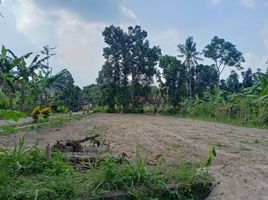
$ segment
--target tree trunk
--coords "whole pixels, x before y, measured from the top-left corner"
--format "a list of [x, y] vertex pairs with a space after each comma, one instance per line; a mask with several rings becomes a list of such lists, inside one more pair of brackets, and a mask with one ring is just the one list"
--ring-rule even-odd
[[135, 103], [135, 84], [134, 75], [132, 75], [131, 86], [131, 100], [132, 112], [136, 111], [135, 110], [135, 106], [136, 108]]
[[189, 68], [189, 93], [191, 99], [192, 97], [192, 77], [191, 68]]

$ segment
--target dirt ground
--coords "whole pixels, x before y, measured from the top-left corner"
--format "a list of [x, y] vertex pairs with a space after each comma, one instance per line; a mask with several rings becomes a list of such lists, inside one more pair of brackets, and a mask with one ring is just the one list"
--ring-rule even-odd
[[[213, 200], [268, 200], [268, 130], [251, 128], [242, 128], [224, 124], [207, 122], [196, 120], [186, 119], [164, 116], [120, 114], [95, 114], [86, 117], [79, 121], [71, 121], [64, 126], [59, 128], [41, 128], [40, 130], [27, 133], [26, 138], [26, 144], [32, 144], [39, 140], [39, 144], [42, 148], [49, 142], [52, 146], [57, 140], [70, 139], [75, 139], [97, 133], [101, 134], [102, 139], [110, 143], [111, 150], [116, 153], [121, 153], [125, 152], [127, 155], [134, 156], [137, 146], [139, 146], [140, 152], [147, 157], [151, 164], [157, 163], [159, 159], [164, 158], [167, 165], [173, 165], [185, 161], [201, 161], [206, 159], [208, 154], [208, 150], [211, 145], [215, 145], [217, 150], [217, 157], [212, 166], [211, 170], [216, 179], [215, 187], [208, 199]], [[0, 146], [8, 147], [12, 147], [22, 134], [20, 133], [14, 135], [0, 136]]]

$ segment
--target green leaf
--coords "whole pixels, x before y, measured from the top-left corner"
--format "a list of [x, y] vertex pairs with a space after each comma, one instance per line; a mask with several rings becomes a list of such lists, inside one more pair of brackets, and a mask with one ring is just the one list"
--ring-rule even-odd
[[5, 59], [7, 52], [7, 48], [6, 50], [5, 46], [2, 46], [2, 50], [1, 51], [2, 57], [4, 57]]
[[211, 152], [214, 157], [216, 157], [216, 150], [215, 146], [212, 146], [211, 148]]

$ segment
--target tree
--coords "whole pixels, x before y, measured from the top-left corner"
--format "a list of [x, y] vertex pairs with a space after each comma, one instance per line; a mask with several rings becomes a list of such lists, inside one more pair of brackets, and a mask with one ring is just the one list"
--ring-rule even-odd
[[112, 65], [106, 61], [106, 63], [102, 66], [102, 70], [99, 73], [98, 77], [96, 81], [100, 87], [101, 89], [101, 93], [104, 105], [108, 105], [108, 112], [114, 112], [115, 110], [115, 103], [117, 94], [116, 93], [116, 87], [114, 79], [114, 71]]
[[232, 93], [238, 92], [240, 88], [239, 77], [239, 75], [233, 70], [232, 69], [231, 73], [227, 79], [227, 90]]
[[160, 87], [164, 89], [168, 97], [169, 103], [173, 106], [174, 110], [178, 105], [182, 98], [183, 97], [185, 96], [186, 92], [187, 79], [186, 78], [186, 66], [181, 63], [176, 57], [166, 55], [161, 57], [160, 61], [159, 66], [162, 70], [162, 77], [164, 80], [163, 82], [160, 76], [159, 83], [160, 81]]
[[221, 79], [219, 83], [219, 89], [225, 91], [227, 91], [228, 90], [226, 82], [226, 80], [222, 79]]
[[101, 94], [101, 89], [99, 85], [97, 84], [93, 84], [83, 87], [82, 94], [81, 93], [82, 97], [82, 100], [85, 102], [92, 103], [93, 106], [100, 106], [102, 101]]
[[141, 29], [141, 27], [139, 26], [132, 27], [130, 26], [126, 35], [127, 41], [127, 53], [126, 57], [125, 62], [128, 67], [130, 73], [131, 79], [131, 99], [132, 111], [134, 112], [136, 108], [136, 96], [140, 96], [142, 89], [144, 93], [143, 95], [146, 97], [148, 96], [149, 90], [148, 91], [150, 85], [153, 81], [153, 77], [156, 73], [155, 67], [159, 58], [161, 54], [161, 50], [155, 46], [151, 48], [149, 42], [147, 38], [147, 32]]
[[56, 53], [52, 53], [50, 52], [56, 49], [56, 47], [49, 47], [49, 45], [45, 45], [47, 46], [44, 46], [42, 51], [39, 52], [44, 55], [45, 55], [46, 59], [47, 57], [46, 61], [47, 71], [46, 70], [47, 76], [50, 76], [52, 73], [52, 68], [49, 67], [49, 60], [51, 57], [56, 55]]
[[218, 80], [220, 80], [220, 76], [224, 70], [226, 66], [230, 67], [234, 67], [239, 70], [242, 69], [241, 64], [241, 63], [245, 61], [245, 60], [241, 52], [237, 50], [235, 45], [216, 36], [211, 40], [211, 43], [207, 45], [203, 51], [205, 57], [211, 59], [215, 62], [215, 66], [218, 72]]
[[246, 71], [241, 73], [243, 78], [242, 84], [243, 88], [245, 88], [253, 86], [253, 74], [251, 68], [247, 68], [249, 69], [247, 70]]
[[195, 89], [193, 93], [195, 95], [202, 96], [204, 92], [208, 91], [209, 92], [213, 92], [215, 85], [218, 85], [219, 80], [218, 79], [217, 71], [213, 65], [209, 66], [210, 65], [203, 65], [201, 64], [196, 67], [196, 76], [195, 85]]
[[113, 26], [106, 27], [102, 34], [103, 34], [105, 43], [109, 46], [103, 49], [103, 55], [106, 60], [104, 65], [103, 65], [102, 69], [99, 73], [99, 78], [98, 76], [97, 82], [101, 87], [104, 102], [108, 105], [110, 112], [114, 112], [115, 106], [120, 107], [122, 104], [124, 108], [127, 107], [127, 101], [123, 98], [118, 98], [124, 94], [124, 96], [129, 96], [126, 94], [128, 81], [128, 68], [124, 63], [124, 59], [123, 57], [124, 53], [126, 44], [126, 40], [125, 35], [123, 31], [120, 27], [116, 27], [112, 25]]
[[[202, 59], [199, 57], [197, 57], [201, 54], [197, 51], [196, 47], [196, 43], [193, 41], [193, 37], [188, 37], [185, 42], [185, 44], [180, 44], [178, 45], [179, 51], [181, 54], [177, 56], [180, 57], [184, 58], [183, 64], [186, 65], [187, 69], [188, 69], [188, 73], [189, 85], [188, 84], [189, 94], [191, 98], [192, 96], [193, 81], [194, 82], [195, 82], [196, 76], [196, 66], [198, 65], [198, 61], [202, 61], [204, 59]], [[195, 84], [194, 87], [195, 89]]]
[[[161, 54], [160, 48], [156, 47], [151, 48], [147, 39], [147, 31], [142, 30], [140, 26], [129, 27], [127, 32], [125, 32], [119, 27], [111, 26], [104, 29], [103, 34], [105, 42], [109, 46], [104, 48], [103, 53], [104, 57], [106, 60], [100, 73], [97, 82], [101, 87], [104, 101], [108, 104], [110, 111], [114, 111], [116, 107], [120, 109], [127, 110], [131, 99], [132, 111], [134, 112], [136, 108], [136, 101], [138, 96], [142, 95], [148, 96], [149, 88], [150, 85], [153, 81], [153, 77], [156, 72], [155, 66]], [[129, 78], [131, 79], [130, 84], [129, 83]]]

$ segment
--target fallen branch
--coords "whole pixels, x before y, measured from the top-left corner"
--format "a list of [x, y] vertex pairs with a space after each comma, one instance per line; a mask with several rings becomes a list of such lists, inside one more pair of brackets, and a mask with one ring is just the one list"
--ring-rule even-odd
[[83, 146], [80, 144], [89, 140], [94, 141], [95, 141], [96, 138], [100, 136], [98, 134], [93, 136], [82, 138], [84, 139], [74, 140], [58, 141], [57, 142], [52, 148], [53, 152], [55, 150], [60, 150], [70, 152], [79, 152], [83, 151]]

